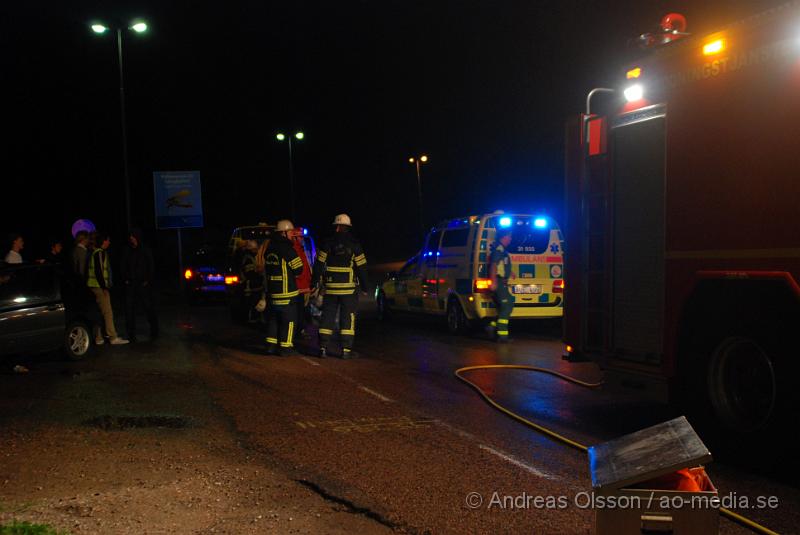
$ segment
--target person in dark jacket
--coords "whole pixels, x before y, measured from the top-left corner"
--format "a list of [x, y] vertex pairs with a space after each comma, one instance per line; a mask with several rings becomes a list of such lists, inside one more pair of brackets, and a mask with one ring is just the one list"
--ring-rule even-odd
[[335, 234], [325, 242], [322, 248], [318, 251], [313, 271], [314, 287], [324, 287], [324, 294], [319, 332], [320, 356], [325, 357], [328, 353], [330, 340], [334, 331], [337, 313], [339, 314], [339, 326], [342, 349], [341, 359], [354, 358], [358, 356], [353, 350], [358, 296], [357, 289], [360, 285], [362, 292], [367, 292], [368, 285], [366, 269], [367, 260], [360, 243], [350, 232], [351, 220], [347, 214], [338, 214], [334, 220]]
[[293, 341], [297, 311], [295, 300], [299, 294], [296, 283], [296, 277], [302, 273], [303, 267], [302, 261], [295, 251], [288, 234], [294, 227], [289, 220], [282, 220], [277, 223], [276, 232], [272, 234], [269, 245], [264, 253], [264, 280], [268, 302], [267, 327], [266, 341], [269, 354], [286, 356], [294, 354]]
[[126, 300], [126, 319], [128, 339], [132, 342], [136, 342], [136, 315], [138, 304], [144, 309], [150, 328], [150, 340], [157, 338], [159, 334], [159, 325], [154, 303], [152, 286], [155, 272], [153, 253], [143, 242], [141, 230], [135, 228], [129, 233], [128, 246], [124, 252], [121, 267], [122, 278], [125, 284]]

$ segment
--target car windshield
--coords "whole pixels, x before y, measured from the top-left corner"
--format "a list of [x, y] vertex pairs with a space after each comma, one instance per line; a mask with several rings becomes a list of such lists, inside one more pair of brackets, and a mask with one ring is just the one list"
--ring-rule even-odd
[[485, 226], [489, 228], [506, 229], [512, 229], [512, 240], [507, 252], [521, 254], [542, 254], [546, 252], [549, 244], [550, 232], [550, 221], [546, 218], [523, 216], [499, 216], [490, 218]]
[[196, 266], [223, 266], [226, 262], [226, 256], [224, 252], [210, 247], [204, 247], [197, 250], [193, 255], [191, 261]]
[[269, 227], [263, 226], [265, 227], [248, 227], [240, 229], [240, 239], [246, 241], [250, 240], [254, 240], [260, 245], [263, 241], [269, 237], [273, 229]]

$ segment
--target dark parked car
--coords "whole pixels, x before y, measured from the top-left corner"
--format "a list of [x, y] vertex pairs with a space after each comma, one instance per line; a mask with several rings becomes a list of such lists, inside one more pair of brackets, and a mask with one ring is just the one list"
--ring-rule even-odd
[[87, 301], [80, 300], [74, 291], [70, 291], [70, 286], [58, 266], [46, 264], [31, 265], [7, 265], [0, 268], [0, 356], [41, 353], [62, 349], [70, 358], [79, 359], [86, 357], [92, 350], [90, 323], [78, 303]]
[[232, 280], [230, 271], [229, 260], [226, 256], [224, 249], [215, 249], [205, 245], [193, 253], [185, 267], [183, 275], [185, 280], [185, 287], [187, 299], [191, 305], [201, 301], [217, 299], [224, 303], [226, 296], [226, 284], [231, 284]]

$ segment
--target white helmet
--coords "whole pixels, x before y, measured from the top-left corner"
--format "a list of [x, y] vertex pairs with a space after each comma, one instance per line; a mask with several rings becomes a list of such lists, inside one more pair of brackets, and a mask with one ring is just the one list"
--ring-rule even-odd
[[335, 218], [333, 222], [333, 225], [339, 225], [352, 226], [352, 224], [350, 218], [347, 214], [340, 214], [335, 217]]
[[277, 226], [276, 230], [279, 232], [289, 231], [294, 229], [294, 227], [291, 221], [289, 220], [281, 220], [277, 222]]

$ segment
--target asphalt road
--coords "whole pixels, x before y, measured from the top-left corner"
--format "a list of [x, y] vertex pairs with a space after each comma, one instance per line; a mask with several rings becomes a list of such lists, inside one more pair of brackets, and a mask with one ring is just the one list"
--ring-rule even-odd
[[[301, 339], [298, 345], [304, 357], [265, 357], [257, 329], [230, 326], [223, 308], [210, 306], [192, 309], [183, 326], [196, 359], [217, 403], [228, 413], [251, 446], [296, 470], [309, 487], [329, 499], [345, 503], [385, 526], [416, 533], [592, 533], [593, 511], [586, 506], [592, 492], [586, 455], [555, 443], [494, 410], [452, 374], [458, 367], [485, 364], [525, 364], [553, 369], [593, 383], [603, 376], [592, 363], [570, 364], [560, 359], [559, 327], [552, 322], [512, 326], [513, 344], [499, 346], [478, 335], [462, 337], [447, 334], [442, 321], [410, 316], [397, 316], [389, 322], [378, 322], [368, 302], [363, 304], [357, 327], [358, 360], [318, 359], [314, 338]], [[582, 388], [548, 376], [513, 370], [475, 371], [470, 377], [505, 407], [587, 445], [599, 443], [675, 417], [669, 408], [613, 393]], [[737, 510], [781, 533], [798, 533], [800, 494], [793, 486], [730, 466], [712, 463], [707, 470], [723, 498], [753, 506], [760, 497], [775, 497], [776, 508]], [[745, 529], [721, 519], [720, 533], [749, 533]]]
[[[32, 369], [26, 377], [7, 373], [14, 361], [3, 361], [0, 372], [0, 517], [46, 521], [78, 533], [138, 533], [143, 525], [153, 532], [302, 533], [534, 533], [592, 534], [591, 485], [586, 455], [550, 440], [493, 409], [452, 374], [459, 367], [484, 364], [525, 364], [556, 370], [592, 383], [603, 378], [594, 364], [563, 362], [557, 323], [511, 324], [513, 343], [499, 346], [478, 335], [466, 337], [448, 335], [442, 320], [405, 316], [378, 323], [370, 302], [364, 302], [356, 325], [358, 360], [318, 359], [314, 337], [299, 340], [300, 357], [266, 357], [261, 333], [252, 326], [232, 326], [224, 305], [164, 306], [161, 311], [164, 335], [157, 341], [103, 349], [86, 362], [72, 363], [31, 356], [23, 362]], [[602, 390], [588, 390], [546, 375], [510, 370], [475, 371], [469, 376], [502, 405], [583, 444], [596, 444], [675, 417], [669, 408]], [[707, 468], [723, 499], [736, 499], [737, 510], [780, 533], [798, 533], [800, 494], [790, 477], [774, 477], [715, 462]], [[101, 415], [180, 414], [199, 424], [180, 431], [156, 427], [138, 431], [98, 430], [86, 424]], [[750, 532], [722, 519], [720, 533], [734, 534]], [[755, 506], [760, 496], [778, 507], [744, 510], [744, 500]], [[80, 508], [64, 509], [63, 501], [80, 501]], [[115, 470], [121, 461], [128, 470]], [[203, 503], [203, 516], [194, 511]]]

